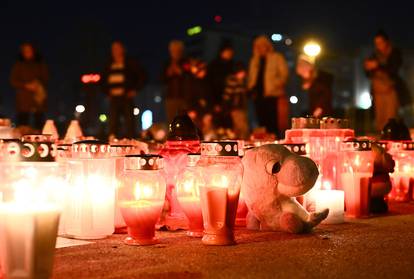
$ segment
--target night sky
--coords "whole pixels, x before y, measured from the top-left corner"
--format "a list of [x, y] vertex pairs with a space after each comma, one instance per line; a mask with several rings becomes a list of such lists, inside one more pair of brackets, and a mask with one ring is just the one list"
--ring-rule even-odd
[[[406, 49], [414, 47], [412, 36], [412, 9], [408, 6], [409, 1], [389, 1], [385, 4], [380, 1], [329, 1], [324, 2], [310, 1], [279, 1], [271, 0], [237, 1], [119, 1], [26, 1], [2, 1], [0, 5], [0, 31], [1, 35], [0, 52], [0, 111], [12, 105], [14, 95], [8, 81], [11, 66], [15, 60], [19, 44], [28, 40], [35, 43], [41, 51], [50, 68], [51, 74], [51, 87], [48, 92], [52, 103], [58, 92], [68, 92], [61, 88], [68, 87], [74, 92], [78, 89], [68, 82], [83, 72], [98, 71], [98, 65], [105, 63], [111, 40], [120, 39], [126, 43], [129, 53], [139, 58], [150, 73], [152, 81], [156, 81], [160, 65], [166, 57], [166, 45], [171, 38], [183, 38], [187, 28], [197, 24], [208, 27], [230, 26], [234, 30], [273, 30], [277, 33], [289, 34], [294, 38], [313, 36], [322, 41], [327, 53], [343, 52], [352, 53], [361, 46], [370, 44], [373, 34], [380, 28], [384, 28], [398, 45]], [[223, 19], [219, 26], [213, 21], [214, 15], [221, 15]], [[66, 94], [59, 99], [68, 98]]]

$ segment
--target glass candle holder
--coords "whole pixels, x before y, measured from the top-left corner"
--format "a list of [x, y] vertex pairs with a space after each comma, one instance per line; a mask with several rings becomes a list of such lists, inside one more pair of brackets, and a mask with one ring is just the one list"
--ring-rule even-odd
[[160, 242], [155, 236], [155, 226], [161, 214], [165, 198], [166, 187], [166, 183], [162, 173], [163, 165], [163, 159], [158, 155], [127, 155], [125, 161], [125, 167], [123, 175], [123, 180], [118, 192], [119, 205], [121, 210], [122, 215], [127, 226], [128, 236], [124, 241], [127, 245], [152, 245]]
[[121, 213], [118, 200], [118, 190], [122, 183], [122, 177], [124, 170], [125, 156], [133, 154], [135, 152], [139, 153], [133, 145], [127, 144], [110, 144], [110, 152], [111, 156], [115, 161], [115, 178], [114, 182], [116, 194], [115, 201], [115, 218], [114, 222], [115, 226], [115, 233], [122, 233], [126, 232], [126, 225]]
[[115, 192], [114, 182], [115, 178], [115, 163], [114, 159], [110, 157], [110, 150], [109, 145], [93, 140], [75, 142], [72, 146], [72, 154], [71, 158], [67, 160], [69, 175], [69, 180], [68, 203], [64, 215], [66, 222], [65, 226], [66, 234], [74, 238], [81, 239], [99, 239], [104, 238], [110, 235], [114, 232]]
[[52, 271], [54, 254], [60, 214], [64, 203], [65, 193], [65, 171], [60, 164], [54, 161], [53, 155], [55, 152], [53, 144], [49, 142], [26, 142], [22, 143], [14, 142], [9, 143], [15, 152], [13, 156], [18, 157], [18, 160], [12, 161], [11, 160], [0, 162], [0, 266], [5, 278], [50, 278]]
[[204, 225], [204, 235], [202, 239], [203, 244], [210, 245], [230, 245], [235, 244], [234, 233], [234, 228], [243, 172], [243, 167], [240, 159], [238, 155], [238, 146], [236, 141], [221, 141], [219, 142], [203, 142], [201, 145], [201, 157], [197, 164], [200, 169], [203, 181], [200, 191], [201, 202]]
[[200, 158], [200, 153], [192, 153], [187, 155], [187, 166], [182, 173], [178, 176], [177, 183], [177, 195], [181, 208], [185, 214], [189, 222], [189, 230], [187, 231], [187, 235], [193, 237], [203, 237], [203, 222], [200, 199], [200, 192], [199, 187], [202, 186], [203, 182], [202, 178], [196, 165]]
[[395, 161], [395, 169], [394, 173], [390, 174], [392, 183], [392, 190], [388, 197], [391, 199], [400, 202], [407, 202], [413, 199], [414, 175], [414, 141], [403, 141], [399, 142], [391, 142], [390, 153]]
[[369, 216], [370, 191], [370, 181], [373, 175], [374, 155], [371, 149], [371, 142], [367, 140], [358, 140], [356, 139], [343, 142], [342, 147], [343, 157], [341, 174], [342, 186], [345, 192], [345, 200], [346, 216], [353, 217], [364, 217]]
[[166, 200], [169, 205], [169, 210], [165, 218], [164, 222], [168, 229], [174, 230], [186, 227], [187, 221], [185, 215], [182, 211], [177, 199], [176, 186], [178, 174], [185, 169], [187, 161], [187, 154], [199, 152], [200, 144], [196, 126], [188, 116], [185, 114], [183, 115], [178, 115], [169, 126], [169, 129], [166, 143], [159, 153], [164, 159], [165, 165], [165, 170], [167, 185]]

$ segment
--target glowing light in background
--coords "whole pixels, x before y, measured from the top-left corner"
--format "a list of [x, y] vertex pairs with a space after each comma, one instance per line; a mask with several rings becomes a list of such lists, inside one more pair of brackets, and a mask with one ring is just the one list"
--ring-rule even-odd
[[103, 123], [107, 121], [107, 117], [106, 114], [100, 114], [99, 117], [99, 121]]
[[187, 35], [189, 36], [193, 36], [198, 34], [202, 32], [202, 27], [200, 26], [195, 26], [193, 27], [192, 27], [188, 29], [187, 30]]
[[275, 42], [278, 42], [282, 40], [283, 38], [284, 37], [280, 34], [276, 33], [271, 35], [271, 40]]
[[142, 129], [145, 130], [151, 127], [153, 123], [153, 114], [151, 110], [145, 110], [142, 115], [141, 118], [142, 125]]
[[84, 105], [78, 105], [75, 107], [75, 111], [78, 113], [83, 113], [85, 110], [86, 109]]
[[222, 17], [221, 15], [218, 15], [214, 16], [214, 21], [217, 23], [221, 23], [223, 18]]
[[81, 76], [81, 82], [85, 84], [90, 83], [96, 83], [100, 81], [101, 77], [99, 74], [85, 74]]
[[311, 57], [315, 57], [319, 55], [321, 51], [321, 47], [317, 42], [311, 41], [307, 43], [306, 43], [303, 49], [305, 54]]
[[361, 92], [357, 98], [356, 104], [358, 108], [365, 109], [369, 109], [372, 105], [372, 101], [370, 93], [367, 91], [363, 91], [362, 94]]
[[297, 101], [299, 101], [297, 96], [291, 96], [289, 100], [291, 104], [295, 104], [299, 102]]
[[162, 100], [161, 96], [155, 96], [154, 99], [155, 104], [156, 103], [160, 103]]
[[135, 107], [133, 110], [133, 115], [137, 116], [138, 114], [139, 116], [140, 111], [138, 107]]
[[285, 40], [285, 44], [288, 46], [292, 45], [293, 42], [292, 39], [288, 38]]

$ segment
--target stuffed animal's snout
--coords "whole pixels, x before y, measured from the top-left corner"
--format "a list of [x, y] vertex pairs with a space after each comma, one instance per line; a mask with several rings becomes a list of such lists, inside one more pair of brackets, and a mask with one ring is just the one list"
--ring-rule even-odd
[[316, 181], [319, 173], [316, 164], [312, 160], [308, 158], [295, 155], [291, 155], [285, 159], [281, 167], [281, 169], [278, 175], [278, 180], [280, 184], [279, 191], [289, 196], [296, 196], [301, 195], [305, 193], [311, 189]]

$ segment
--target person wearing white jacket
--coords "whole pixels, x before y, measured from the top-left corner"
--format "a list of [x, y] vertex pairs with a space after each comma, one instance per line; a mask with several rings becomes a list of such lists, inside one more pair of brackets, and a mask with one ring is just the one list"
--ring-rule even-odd
[[253, 44], [253, 55], [250, 61], [248, 77], [248, 89], [251, 93], [255, 104], [259, 125], [265, 127], [268, 132], [280, 135], [281, 129], [286, 128], [285, 123], [287, 123], [288, 113], [287, 109], [288, 105], [285, 89], [288, 77], [288, 68], [287, 63], [283, 55], [275, 51], [272, 44], [268, 38], [264, 35], [256, 38]]

